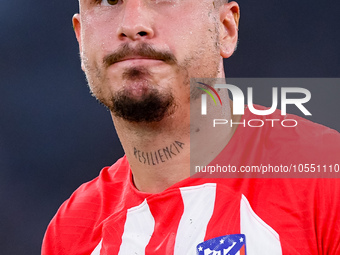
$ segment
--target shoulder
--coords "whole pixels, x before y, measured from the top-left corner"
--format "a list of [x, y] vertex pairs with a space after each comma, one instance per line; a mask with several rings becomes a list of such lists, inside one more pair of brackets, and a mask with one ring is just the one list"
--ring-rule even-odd
[[[125, 156], [110, 167], [103, 168], [98, 177], [88, 182], [81, 185], [61, 206], [49, 225], [45, 234], [42, 249], [42, 254], [48, 254], [71, 253], [72, 249], [79, 240], [85, 241], [85, 238], [90, 245], [84, 245], [82, 249], [92, 249], [91, 240], [95, 240], [96, 230], [100, 228], [102, 221], [108, 217], [113, 209], [119, 202], [122, 191], [128, 182], [129, 174], [129, 166]], [[108, 199], [112, 203], [105, 203]]]
[[[248, 110], [244, 116], [245, 120], [258, 119], [264, 123], [263, 127], [255, 128], [248, 125], [246, 129], [250, 136], [259, 136], [262, 145], [272, 149], [277, 149], [282, 152], [283, 151], [287, 154], [296, 154], [304, 158], [305, 156], [318, 158], [322, 157], [324, 161], [334, 160], [334, 156], [339, 157], [340, 145], [340, 133], [335, 130], [293, 114], [282, 115], [281, 110], [276, 110], [274, 113], [267, 116], [260, 116], [254, 115]], [[258, 106], [256, 106], [262, 108], [264, 107]]]
[[[335, 130], [325, 126], [295, 115], [289, 114], [280, 118], [285, 119], [294, 119], [297, 123], [296, 127], [288, 128], [283, 126], [276, 132], [278, 137], [282, 137], [284, 139], [280, 142], [282, 143], [286, 142], [289, 147], [290, 147], [291, 151], [308, 156], [309, 159], [312, 158], [321, 160], [325, 163], [329, 163], [339, 159], [340, 143], [340, 133]], [[279, 110], [277, 113], [277, 115], [281, 113]]]
[[[238, 170], [248, 170], [242, 174], [246, 174], [250, 177], [257, 173], [261, 173], [262, 177], [263, 170], [267, 175], [272, 166], [281, 171], [283, 169], [284, 177], [303, 177], [310, 178], [309, 173], [303, 173], [308, 169], [315, 173], [316, 170], [319, 175], [314, 177], [333, 177], [334, 172], [324, 171], [323, 165], [338, 167], [340, 163], [340, 134], [335, 130], [294, 115], [282, 115], [278, 109], [272, 114], [265, 116], [254, 115], [247, 109], [231, 140], [218, 156], [214, 159], [213, 164], [228, 166], [242, 167], [244, 169], [237, 169], [231, 173], [228, 168], [228, 174], [234, 174], [236, 178], [240, 178]], [[277, 171], [269, 172], [275, 176], [266, 176], [277, 178]], [[262, 108], [261, 106], [257, 106], [258, 109]], [[291, 172], [295, 176], [290, 176]]]
[[125, 156], [120, 159], [114, 164], [110, 167], [106, 167], [102, 169], [98, 177], [88, 182], [81, 185], [61, 207], [58, 212], [58, 214], [63, 213], [70, 213], [74, 210], [77, 210], [83, 207], [88, 208], [102, 206], [103, 200], [102, 198], [108, 194], [110, 194], [114, 197], [118, 193], [119, 195], [119, 188], [125, 185], [128, 185], [130, 171], [129, 170], [130, 168]]

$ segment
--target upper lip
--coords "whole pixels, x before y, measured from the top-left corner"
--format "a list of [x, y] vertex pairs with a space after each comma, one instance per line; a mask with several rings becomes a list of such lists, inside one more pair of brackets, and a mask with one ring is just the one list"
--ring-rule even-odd
[[136, 55], [132, 55], [134, 56], [127, 56], [123, 58], [116, 62], [120, 62], [128, 60], [142, 59], [157, 60], [162, 60], [160, 59], [149, 57], [142, 56]]

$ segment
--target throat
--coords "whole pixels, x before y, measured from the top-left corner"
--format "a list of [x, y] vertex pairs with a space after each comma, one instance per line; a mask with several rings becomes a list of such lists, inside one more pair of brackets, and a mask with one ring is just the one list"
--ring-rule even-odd
[[170, 144], [161, 148], [149, 151], [144, 151], [134, 147], [134, 156], [136, 160], [140, 163], [144, 165], [154, 166], [158, 165], [172, 161], [172, 159], [179, 155], [183, 150], [185, 146], [185, 143], [179, 141], [175, 141]]
[[134, 184], [137, 189], [143, 192], [152, 193], [159, 193], [180, 181], [189, 177], [190, 175], [190, 158], [189, 143], [184, 141], [174, 140], [174, 141], [158, 147], [153, 147], [149, 149], [145, 148], [140, 148], [143, 146], [137, 146], [133, 148], [133, 153], [127, 155], [132, 171]]

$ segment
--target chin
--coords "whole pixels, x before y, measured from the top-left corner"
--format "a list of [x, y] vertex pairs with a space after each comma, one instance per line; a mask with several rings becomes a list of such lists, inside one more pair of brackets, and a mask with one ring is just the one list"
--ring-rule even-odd
[[136, 84], [117, 92], [111, 100], [112, 106], [110, 109], [115, 116], [131, 122], [146, 122], [150, 123], [155, 122], [159, 122], [169, 115], [169, 113], [173, 112], [174, 105], [174, 98], [171, 92], [161, 92], [157, 89], [149, 86], [144, 87], [144, 85]]

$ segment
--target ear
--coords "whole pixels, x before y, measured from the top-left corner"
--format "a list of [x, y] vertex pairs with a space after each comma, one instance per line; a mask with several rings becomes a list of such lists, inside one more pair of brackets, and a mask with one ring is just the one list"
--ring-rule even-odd
[[[76, 37], [78, 42], [80, 55], [81, 55], [82, 51], [82, 47], [81, 34], [81, 27], [80, 14], [75, 14], [72, 19], [73, 26]], [[81, 61], [82, 65], [81, 63], [82, 70], [84, 70], [83, 62]]]
[[228, 2], [230, 3], [223, 4], [220, 8], [220, 20], [221, 24], [220, 29], [220, 53], [223, 58], [229, 58], [233, 53], [236, 49], [237, 44], [238, 40], [238, 30], [240, 14], [239, 7], [236, 2]]

